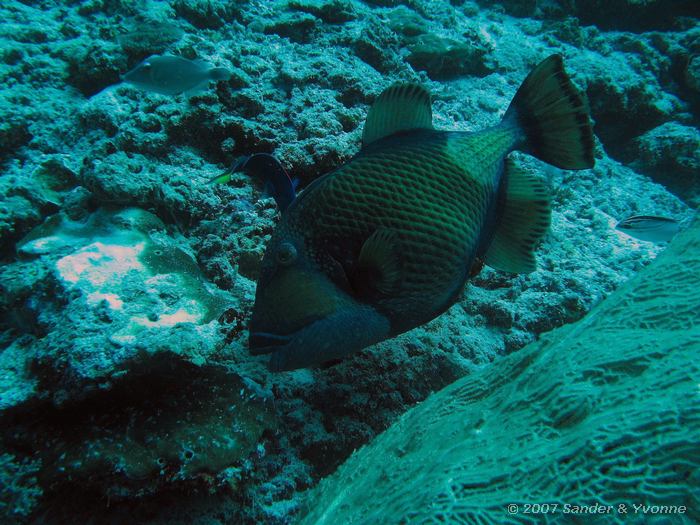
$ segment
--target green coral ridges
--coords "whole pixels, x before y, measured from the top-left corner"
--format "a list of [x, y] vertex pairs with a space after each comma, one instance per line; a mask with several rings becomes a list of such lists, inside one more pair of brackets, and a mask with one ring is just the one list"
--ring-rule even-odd
[[[582, 321], [559, 329], [495, 364], [457, 381], [410, 411], [375, 441], [352, 456], [333, 476], [324, 480], [310, 496], [304, 524], [409, 523], [560, 523], [565, 512], [588, 523], [650, 523], [652, 517], [633, 505], [648, 505], [648, 512], [694, 523], [700, 519], [700, 380], [698, 311], [700, 307], [700, 219], [688, 231], [680, 235], [658, 260], [598, 306]], [[527, 503], [551, 503], [559, 506], [552, 514], [508, 514], [509, 503], [524, 509]], [[575, 516], [576, 506], [598, 504], [610, 510], [602, 514]], [[618, 505], [626, 505], [627, 514], [618, 511]]]

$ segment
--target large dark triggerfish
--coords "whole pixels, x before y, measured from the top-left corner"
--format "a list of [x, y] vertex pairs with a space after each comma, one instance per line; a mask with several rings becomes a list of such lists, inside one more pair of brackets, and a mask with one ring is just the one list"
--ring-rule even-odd
[[364, 126], [362, 150], [349, 162], [313, 182], [284, 212], [264, 254], [250, 327], [249, 343], [252, 354], [271, 353], [270, 370], [288, 370], [336, 359], [426, 323], [445, 311], [458, 299], [473, 267], [481, 261], [494, 268], [515, 273], [535, 270], [534, 249], [547, 230], [550, 222], [550, 198], [545, 183], [515, 165], [506, 155], [519, 149], [559, 168], [584, 169], [594, 166], [592, 127], [582, 99], [565, 72], [561, 55], [552, 55], [537, 66], [523, 82], [499, 125], [476, 133], [433, 130], [429, 92], [415, 84], [392, 85], [373, 103]]

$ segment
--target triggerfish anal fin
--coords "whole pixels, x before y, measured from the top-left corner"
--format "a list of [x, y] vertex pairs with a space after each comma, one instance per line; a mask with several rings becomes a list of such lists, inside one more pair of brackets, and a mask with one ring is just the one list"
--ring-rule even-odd
[[380, 139], [394, 134], [398, 132], [416, 129], [433, 129], [432, 120], [432, 110], [429, 92], [419, 84], [396, 84], [388, 88], [378, 97], [369, 110], [364, 127], [362, 141], [363, 147]]
[[253, 155], [240, 158], [234, 164], [232, 168], [210, 180], [210, 183], [225, 184], [229, 182], [232, 174], [241, 171], [247, 174], [260, 179], [265, 183], [265, 186], [271, 188], [270, 192], [281, 212], [284, 212], [296, 197], [295, 185], [287, 172], [277, 159], [272, 155], [264, 153], [258, 153]]
[[534, 250], [548, 230], [551, 218], [551, 201], [550, 194], [544, 182], [529, 172], [517, 166], [510, 158], [505, 161], [505, 175], [507, 179], [507, 189], [501, 217], [493, 239], [489, 248], [485, 255], [485, 263], [493, 268], [512, 273], [529, 273], [536, 269]]

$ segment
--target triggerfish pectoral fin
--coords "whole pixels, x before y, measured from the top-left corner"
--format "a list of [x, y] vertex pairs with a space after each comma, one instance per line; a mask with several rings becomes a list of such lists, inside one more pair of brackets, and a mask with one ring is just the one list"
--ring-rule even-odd
[[239, 158], [229, 170], [211, 179], [209, 183], [224, 184], [229, 183], [232, 174], [241, 171], [249, 175], [260, 178], [264, 183], [266, 188], [270, 188], [270, 193], [281, 212], [284, 212], [296, 196], [296, 186], [285, 169], [274, 156], [264, 153], [259, 153]]
[[351, 276], [351, 282], [356, 293], [365, 298], [374, 297], [378, 294], [389, 295], [394, 292], [400, 287], [403, 269], [400, 254], [400, 248], [398, 236], [391, 230], [383, 228], [377, 230], [364, 242], [359, 255], [356, 267]]

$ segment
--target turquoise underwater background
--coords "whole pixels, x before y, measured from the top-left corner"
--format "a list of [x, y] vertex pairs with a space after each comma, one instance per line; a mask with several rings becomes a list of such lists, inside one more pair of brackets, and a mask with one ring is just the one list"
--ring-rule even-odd
[[[337, 524], [412, 523], [700, 523], [700, 226], [695, 217], [700, 198], [700, 2], [679, 0], [366, 0], [225, 1], [221, 0], [3, 0], [0, 9], [0, 523]], [[248, 348], [248, 325], [265, 246], [280, 216], [260, 177], [234, 171], [226, 184], [211, 183], [244, 155], [273, 153], [302, 191], [314, 180], [351, 159], [359, 150], [365, 116], [373, 99], [394, 82], [417, 82], [431, 91], [435, 128], [473, 132], [498, 123], [522, 80], [537, 63], [553, 53], [562, 54], [568, 73], [588, 103], [596, 137], [596, 168], [576, 172], [557, 169], [520, 153], [513, 156], [551, 185], [552, 225], [536, 254], [538, 270], [515, 276], [486, 267], [470, 281], [454, 306], [432, 322], [329, 365], [273, 374]], [[615, 228], [619, 220], [638, 215], [672, 218], [681, 230], [670, 242], [648, 242]], [[165, 75], [181, 72], [175, 94], [158, 93], [158, 77], [139, 77], [144, 61], [152, 56], [188, 59], [166, 62]]]

